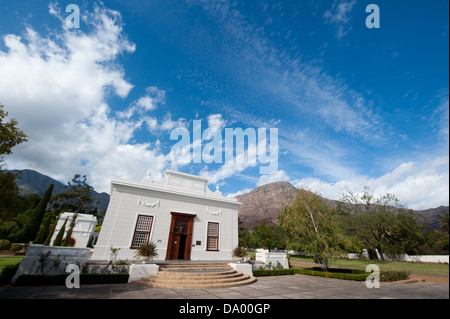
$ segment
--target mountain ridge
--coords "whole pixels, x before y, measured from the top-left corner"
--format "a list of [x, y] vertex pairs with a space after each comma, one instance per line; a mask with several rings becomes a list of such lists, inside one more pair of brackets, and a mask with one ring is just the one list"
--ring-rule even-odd
[[[247, 193], [239, 195], [235, 197], [241, 204], [238, 214], [243, 226], [248, 229], [252, 229], [262, 221], [267, 221], [275, 226], [278, 222], [278, 214], [283, 212], [285, 206], [290, 205], [298, 192], [298, 188], [287, 182], [274, 182], [256, 188]], [[449, 206], [441, 206], [422, 210], [412, 210], [412, 212], [421, 217], [423, 217], [431, 228], [436, 229], [440, 227], [439, 218], [444, 214], [449, 211]], [[335, 207], [338, 201], [329, 199], [322, 197], [328, 205]]]
[[[53, 178], [48, 176], [31, 169], [24, 169], [20, 170], [14, 169], [5, 171], [15, 174], [19, 174], [16, 180], [16, 184], [19, 186], [21, 195], [38, 194], [39, 196], [43, 196], [48, 187], [53, 183], [54, 185], [53, 193], [52, 194], [53, 196], [66, 191], [65, 186], [68, 186]], [[97, 208], [100, 213], [102, 209], [106, 209], [109, 203], [110, 195], [106, 193], [99, 193], [94, 190], [91, 190], [91, 197], [93, 200], [93, 206]]]

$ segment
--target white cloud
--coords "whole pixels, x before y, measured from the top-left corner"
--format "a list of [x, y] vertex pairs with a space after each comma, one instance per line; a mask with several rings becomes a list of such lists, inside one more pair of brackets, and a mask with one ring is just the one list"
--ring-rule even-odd
[[208, 127], [210, 130], [211, 135], [213, 135], [217, 133], [218, 132], [222, 132], [226, 125], [226, 121], [223, 119], [222, 114], [213, 114], [208, 116]]
[[370, 178], [363, 176], [358, 176], [351, 179], [341, 180], [335, 183], [328, 183], [316, 178], [304, 178], [294, 184], [298, 187], [305, 187], [319, 193], [325, 197], [332, 199], [339, 199], [347, 188], [353, 191], [362, 192], [364, 187], [367, 186], [376, 194], [383, 195], [388, 193], [395, 194], [402, 204], [409, 208], [416, 209], [426, 209], [436, 207], [442, 205], [449, 205], [449, 156], [443, 156], [421, 163], [411, 162], [403, 163], [391, 172], [377, 178]]
[[260, 177], [257, 183], [257, 186], [261, 186], [267, 184], [275, 182], [284, 181], [289, 181], [290, 179], [289, 177], [284, 170], [278, 170], [272, 174], [262, 175]]
[[[109, 105], [105, 102], [108, 94], [113, 93], [122, 98], [127, 97], [133, 85], [126, 80], [121, 65], [117, 63], [117, 59], [121, 54], [134, 52], [136, 46], [129, 41], [123, 31], [120, 13], [101, 7], [96, 7], [92, 14], [87, 14], [84, 19], [87, 30], [68, 31], [63, 24], [58, 34], [44, 38], [30, 26], [22, 37], [12, 34], [2, 37], [7, 51], [0, 51], [0, 94], [2, 101], [10, 115], [18, 120], [20, 128], [28, 135], [29, 142], [16, 147], [14, 154], [6, 160], [9, 168], [32, 168], [63, 181], [69, 181], [75, 173], [87, 174], [90, 181], [97, 191], [109, 191], [110, 180], [118, 176], [139, 179], [150, 169], [153, 176], [159, 176], [169, 160], [168, 156], [159, 153], [158, 146], [147, 143], [137, 144], [131, 143], [135, 130], [141, 126], [144, 120], [134, 120], [128, 115], [116, 118], [112, 117]], [[143, 98], [137, 101], [134, 106], [148, 111], [164, 101], [164, 92], [151, 86]], [[155, 126], [153, 118], [147, 117], [145, 121], [150, 128]], [[50, 13], [57, 16], [62, 20], [54, 6], [50, 6]]]

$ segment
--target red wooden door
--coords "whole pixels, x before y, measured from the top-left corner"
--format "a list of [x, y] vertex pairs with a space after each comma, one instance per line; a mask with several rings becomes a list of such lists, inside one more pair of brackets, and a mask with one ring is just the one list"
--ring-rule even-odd
[[196, 215], [192, 215], [179, 213], [171, 213], [172, 217], [169, 236], [166, 256], [166, 260], [175, 260], [179, 259], [186, 260], [190, 260], [192, 241], [193, 225], [194, 219]]

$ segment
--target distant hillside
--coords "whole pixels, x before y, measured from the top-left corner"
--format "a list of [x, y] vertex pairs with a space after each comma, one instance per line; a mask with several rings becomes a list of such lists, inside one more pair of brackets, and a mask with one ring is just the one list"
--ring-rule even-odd
[[298, 189], [296, 188], [288, 182], [276, 182], [261, 186], [253, 190], [248, 193], [237, 196], [236, 198], [241, 204], [239, 211], [239, 217], [242, 222], [244, 227], [251, 229], [262, 221], [267, 221], [273, 224], [278, 224], [278, 214], [283, 212], [285, 206], [290, 205], [296, 196]]
[[[273, 224], [278, 224], [278, 214], [283, 212], [286, 205], [290, 205], [299, 190], [288, 182], [275, 182], [254, 189], [247, 193], [235, 197], [242, 204], [239, 209], [239, 217], [242, 222], [244, 227], [251, 229], [262, 221], [265, 220]], [[449, 206], [439, 206], [441, 207], [422, 210], [413, 210], [413, 212], [422, 217], [431, 227], [436, 229], [440, 227], [439, 220], [440, 216], [449, 211]], [[323, 198], [330, 206], [335, 206], [337, 201]]]
[[[65, 191], [64, 184], [48, 176], [42, 174], [36, 171], [32, 170], [24, 169], [26, 170], [11, 170], [6, 172], [19, 173], [19, 178], [16, 179], [16, 183], [20, 186], [21, 194], [32, 194], [34, 193], [43, 196], [48, 187], [53, 183], [54, 184], [53, 195], [55, 195]], [[94, 190], [91, 192], [91, 196], [94, 201], [93, 205], [97, 208], [99, 212], [108, 206], [110, 197], [108, 193], [99, 193]], [[100, 204], [95, 204], [98, 200]]]

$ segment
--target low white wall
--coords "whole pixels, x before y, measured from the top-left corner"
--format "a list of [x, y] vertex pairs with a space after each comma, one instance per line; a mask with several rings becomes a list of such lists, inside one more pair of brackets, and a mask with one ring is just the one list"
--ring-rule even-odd
[[284, 270], [289, 268], [289, 264], [286, 252], [270, 252], [267, 250], [257, 249], [257, 251], [255, 255], [255, 260], [258, 261], [262, 262], [266, 265], [272, 262], [272, 266], [276, 266], [278, 262], [279, 263], [283, 266]]
[[230, 266], [238, 272], [252, 276], [253, 274], [252, 269], [252, 265], [248, 263], [229, 263]]
[[405, 254], [401, 259], [400, 257], [400, 261], [411, 262], [434, 263], [444, 263], [448, 264], [449, 262], [449, 255], [407, 255]]
[[129, 273], [129, 280], [128, 282], [130, 283], [135, 280], [139, 280], [142, 278], [147, 277], [151, 275], [156, 274], [159, 272], [159, 266], [155, 264], [133, 264], [130, 266]]
[[[42, 271], [45, 274], [60, 274], [65, 272], [67, 265], [77, 263], [82, 264], [87, 262], [91, 254], [91, 248], [59, 247], [36, 245], [30, 245], [25, 256], [24, 256], [16, 273], [11, 282], [15, 283], [18, 277], [23, 274], [38, 274]], [[46, 266], [40, 269], [43, 263], [38, 260], [41, 258], [47, 261]], [[44, 258], [44, 254], [48, 254], [50, 252], [48, 256]]]
[[[444, 263], [449, 264], [449, 255], [410, 255], [404, 254], [393, 257], [383, 254], [384, 259], [388, 261], [396, 261], [411, 262], [434, 263]], [[359, 259], [362, 257], [368, 258], [368, 254], [349, 253], [346, 257], [349, 259]], [[380, 259], [380, 255], [377, 251], [378, 258]]]

